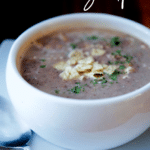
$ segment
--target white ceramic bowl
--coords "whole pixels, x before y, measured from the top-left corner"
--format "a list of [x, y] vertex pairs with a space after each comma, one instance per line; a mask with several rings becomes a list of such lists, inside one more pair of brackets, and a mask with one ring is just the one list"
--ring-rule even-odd
[[52, 31], [63, 28], [67, 28], [85, 26], [115, 29], [132, 35], [139, 38], [146, 43], [149, 44], [150, 34], [150, 30], [142, 25], [127, 19], [106, 14], [84, 13], [77, 14], [71, 14], [57, 17], [41, 22], [30, 28], [18, 37], [11, 48], [8, 60], [6, 76], [7, 82], [8, 92], [14, 106], [17, 111], [27, 123], [31, 129], [45, 139], [56, 145], [69, 149], [80, 150], [85, 150], [108, 149], [119, 146], [135, 138], [145, 131], [150, 126], [150, 95], [149, 91], [150, 87], [150, 83], [139, 89], [127, 94], [111, 98], [92, 100], [82, 100], [63, 98], [48, 94], [35, 88], [26, 82], [21, 76], [16, 67], [16, 57], [20, 48], [24, 44], [35, 34], [40, 33], [44, 34], [46, 30]]

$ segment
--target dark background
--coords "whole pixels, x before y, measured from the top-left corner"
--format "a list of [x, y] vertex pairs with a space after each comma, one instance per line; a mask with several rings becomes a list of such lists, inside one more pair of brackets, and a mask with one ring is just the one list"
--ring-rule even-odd
[[[5, 39], [15, 39], [24, 31], [33, 25], [46, 19], [60, 15], [64, 14], [84, 12], [83, 9], [88, 0], [60, 0], [62, 1], [55, 0], [43, 1], [45, 0], [41, 1], [8, 1], [1, 2], [0, 15], [1, 13], [0, 28], [1, 26], [0, 37], [0, 43]], [[86, 12], [105, 13], [106, 13], [124, 17], [135, 21], [141, 23], [146, 26], [150, 28], [150, 1], [148, 0], [125, 0], [124, 7], [123, 11], [121, 8], [121, 0], [118, 3], [118, 0], [95, 0], [94, 5]]]

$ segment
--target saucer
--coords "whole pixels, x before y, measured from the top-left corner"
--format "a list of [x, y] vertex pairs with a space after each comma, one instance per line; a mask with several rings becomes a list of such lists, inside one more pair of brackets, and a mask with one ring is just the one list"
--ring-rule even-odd
[[[14, 41], [15, 40], [7, 39], [2, 42], [0, 46], [0, 96], [3, 97], [9, 101], [10, 101], [7, 91], [5, 80], [5, 73], [7, 58], [11, 47]], [[150, 128], [149, 128], [141, 135], [135, 139], [131, 141], [128, 143], [116, 148], [110, 149], [113, 150], [146, 150], [150, 150]], [[48, 150], [68, 150], [57, 146], [56, 146], [49, 142], [45, 140], [39, 136], [35, 133], [33, 133], [33, 136], [29, 144], [28, 144], [31, 148], [31, 150], [43, 150], [41, 149]]]

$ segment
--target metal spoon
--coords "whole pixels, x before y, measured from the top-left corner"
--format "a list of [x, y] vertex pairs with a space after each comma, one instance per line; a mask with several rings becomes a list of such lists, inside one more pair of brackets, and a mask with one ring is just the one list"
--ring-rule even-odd
[[6, 99], [5, 98], [0, 96], [0, 150], [30, 150], [30, 148], [27, 144], [31, 138], [32, 134], [32, 132], [29, 128], [20, 117], [16, 112], [13, 107], [11, 103]]

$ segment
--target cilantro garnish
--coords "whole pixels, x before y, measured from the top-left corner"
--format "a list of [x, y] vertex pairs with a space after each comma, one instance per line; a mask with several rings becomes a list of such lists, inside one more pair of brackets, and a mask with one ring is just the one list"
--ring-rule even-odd
[[55, 93], [58, 94], [59, 94], [59, 90], [55, 90]]
[[74, 83], [77, 84], [78, 84], [78, 85], [67, 91], [70, 91], [76, 94], [79, 94], [81, 91], [81, 89], [84, 93], [85, 89], [84, 86], [87, 86], [87, 84], [82, 85], [78, 82]]
[[76, 86], [72, 88], [71, 91], [72, 92], [76, 94], [79, 94], [81, 90], [81, 87], [77, 86]]
[[103, 83], [107, 83], [107, 80], [103, 77], [102, 81], [101, 79], [102, 83], [101, 81], [102, 88], [103, 88], [107, 85]]
[[112, 65], [113, 64], [117, 65], [118, 64], [125, 64], [125, 62], [124, 61], [120, 61], [118, 60], [113, 62], [109, 61], [108, 60], [108, 64]]
[[85, 89], [84, 87], [82, 91], [83, 91], [84, 93]]
[[85, 86], [87, 86], [87, 84], [82, 85]]
[[130, 63], [133, 58], [133, 57], [129, 55], [125, 55], [122, 57], [126, 58], [126, 62], [129, 63]]
[[116, 61], [113, 63], [118, 64], [125, 64], [125, 62], [123, 61]]
[[117, 70], [115, 70], [110, 76], [109, 74], [109, 78], [113, 80], [113, 81], [117, 81], [117, 78], [120, 73], [121, 75], [121, 72]]
[[73, 43], [70, 44], [70, 45], [72, 48], [73, 49], [77, 48], [77, 44]]
[[113, 37], [111, 40], [110, 45], [111, 43], [111, 47], [115, 46], [119, 46], [121, 43], [119, 37]]
[[92, 83], [95, 87], [96, 83], [97, 85], [100, 80], [101, 82], [102, 87], [103, 87], [107, 86], [103, 84], [108, 82], [107, 81], [104, 77], [102, 79], [98, 80], [99, 79], [94, 79], [94, 81], [89, 82]]
[[86, 38], [89, 40], [95, 40], [99, 39], [99, 37], [94, 35]]
[[124, 65], [120, 65], [119, 68], [119, 69], [124, 70], [126, 67]]
[[101, 81], [102, 81], [101, 84], [107, 83], [107, 81], [104, 77]]
[[97, 83], [98, 85], [98, 80], [96, 79], [93, 80], [95, 81], [90, 81], [90, 83], [91, 83], [95, 86]]
[[118, 64], [120, 63], [120, 61], [116, 61], [113, 63]]
[[80, 82], [76, 82], [75, 84], [80, 84]]
[[46, 68], [46, 65], [41, 65], [40, 68]]
[[[110, 53], [115, 56], [117, 55], [121, 56], [125, 58], [127, 63], [130, 63], [133, 58], [132, 56], [128, 55], [123, 55], [121, 54], [121, 50], [115, 50], [117, 51]], [[126, 62], [120, 61], [116, 61], [113, 63], [117, 64], [121, 63], [119, 64], [124, 64]]]
[[110, 53], [115, 56], [117, 55], [122, 56], [121, 54], [121, 50], [115, 50], [117, 51]]

